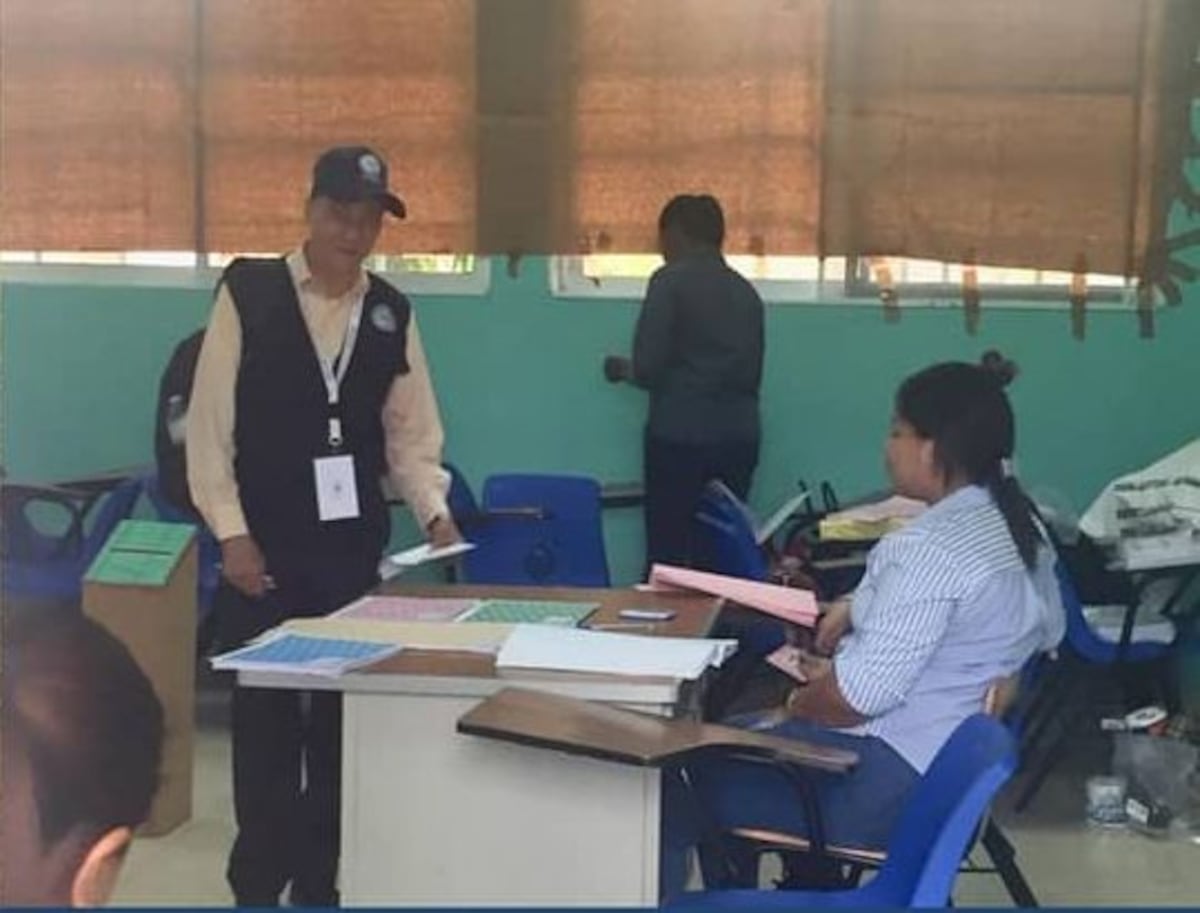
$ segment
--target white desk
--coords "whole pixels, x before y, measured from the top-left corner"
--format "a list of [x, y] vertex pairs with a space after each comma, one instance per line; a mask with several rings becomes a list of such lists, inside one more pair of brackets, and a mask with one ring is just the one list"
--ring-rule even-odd
[[[513, 684], [669, 716], [692, 709], [700, 689], [653, 678], [562, 682], [496, 677], [491, 656], [411, 651], [394, 656], [369, 672], [332, 680], [305, 676], [241, 673], [240, 684], [257, 687], [335, 690], [344, 693], [341, 891], [344, 905], [514, 905], [655, 906], [658, 902], [660, 804], [659, 771], [518, 746], [456, 733], [456, 721], [485, 698]], [[711, 598], [625, 591], [393, 586], [387, 590], [412, 595], [491, 595], [504, 598], [571, 599], [603, 603], [591, 621], [612, 622], [621, 606], [665, 606], [678, 613], [662, 634], [703, 636], [715, 621], [719, 603]]]

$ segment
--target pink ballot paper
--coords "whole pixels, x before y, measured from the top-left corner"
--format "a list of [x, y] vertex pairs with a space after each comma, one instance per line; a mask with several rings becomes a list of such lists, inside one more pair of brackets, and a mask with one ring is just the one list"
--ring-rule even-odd
[[652, 588], [677, 589], [696, 591], [723, 598], [737, 604], [746, 606], [795, 624], [810, 627], [815, 624], [819, 609], [814, 595], [809, 591], [665, 565], [653, 565], [648, 583]]
[[801, 665], [802, 660], [805, 655], [804, 651], [793, 645], [784, 645], [766, 657], [768, 663], [802, 684], [808, 684], [808, 678], [802, 670]]

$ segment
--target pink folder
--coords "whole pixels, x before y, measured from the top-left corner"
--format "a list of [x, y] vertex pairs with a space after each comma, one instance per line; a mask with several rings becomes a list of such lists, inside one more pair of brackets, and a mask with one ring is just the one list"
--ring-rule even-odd
[[814, 627], [818, 614], [818, 606], [814, 594], [808, 591], [665, 565], [653, 565], [648, 584], [653, 588], [672, 588], [696, 591], [723, 598], [733, 603], [749, 607], [792, 623], [807, 627]]

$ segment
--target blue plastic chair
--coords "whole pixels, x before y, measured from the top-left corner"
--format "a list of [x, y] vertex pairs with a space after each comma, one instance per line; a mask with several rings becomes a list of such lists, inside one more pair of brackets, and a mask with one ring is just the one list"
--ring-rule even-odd
[[717, 573], [750, 580], [765, 581], [769, 579], [769, 565], [766, 554], [757, 541], [746, 506], [722, 483], [714, 481], [706, 487], [696, 514], [699, 526], [707, 535], [708, 550], [713, 560], [712, 570]]
[[[1039, 903], [1018, 862], [1016, 849], [991, 813], [985, 815], [985, 821], [974, 844], [983, 849], [992, 865], [979, 865], [972, 859], [969, 849], [960, 867], [960, 874], [994, 874], [1000, 878], [1015, 906], [1019, 908], [1037, 908]], [[984, 713], [1000, 721], [1012, 735], [1018, 750], [1018, 772], [1022, 750], [1022, 728], [1029, 712], [1030, 698], [1036, 683], [1049, 661], [1045, 654], [1034, 654], [1021, 670], [1015, 700], [1006, 705], [1002, 691], [990, 689]], [[832, 846], [825, 845], [825, 854], [849, 866], [849, 884], [857, 884], [865, 872], [878, 870], [886, 861], [886, 851]], [[811, 840], [786, 834], [750, 828], [735, 830], [734, 835], [757, 845], [759, 851], [812, 852]]]
[[886, 858], [877, 876], [863, 887], [841, 891], [753, 890], [726, 890], [685, 893], [668, 905], [675, 909], [714, 908], [793, 910], [808, 907], [946, 907], [961, 863], [978, 830], [989, 805], [1016, 768], [1017, 758], [1015, 739], [1002, 723], [981, 713], [965, 720], [951, 735], [913, 791], [890, 838]]
[[610, 581], [603, 537], [599, 484], [592, 478], [560, 475], [507, 474], [490, 476], [485, 482], [479, 519], [466, 537], [478, 547], [464, 556], [463, 570], [466, 583], [550, 586], [609, 587]]
[[[1170, 708], [1175, 702], [1171, 662], [1177, 644], [1142, 638], [1137, 623], [1128, 624], [1130, 637], [1127, 643], [1100, 637], [1089, 623], [1073, 580], [1061, 559], [1055, 567], [1066, 618], [1066, 630], [1061, 658], [1052, 662], [1044, 662], [1037, 670], [1036, 689], [1031, 706], [1022, 719], [1022, 767], [1026, 775], [1014, 807], [1022, 812], [1035, 797], [1046, 777], [1062, 758], [1072, 741], [1071, 736], [1081, 726], [1095, 723], [1098, 716], [1097, 695], [1112, 681], [1119, 682], [1129, 666], [1157, 665], [1159, 698]], [[1121, 713], [1132, 708], [1122, 706]]]
[[1067, 621], [1065, 641], [1070, 650], [1081, 659], [1092, 664], [1111, 665], [1121, 662], [1152, 662], [1165, 658], [1174, 644], [1153, 640], [1142, 640], [1136, 622], [1131, 629], [1131, 638], [1123, 650], [1119, 639], [1111, 640], [1099, 636], [1087, 620], [1082, 603], [1069, 573], [1062, 561], [1055, 565]]
[[156, 472], [143, 477], [143, 484], [146, 495], [159, 519], [164, 522], [192, 525], [196, 530], [198, 547], [197, 599], [199, 619], [202, 623], [211, 610], [216, 593], [221, 581], [221, 553], [220, 544], [199, 518], [178, 508], [163, 496]]
[[[697, 526], [706, 533], [708, 550], [713, 562], [712, 570], [719, 574], [761, 582], [770, 580], [770, 569], [766, 553], [757, 541], [747, 508], [724, 484], [714, 480], [706, 487], [696, 514]], [[786, 643], [786, 627], [781, 623], [755, 614], [749, 617], [724, 618], [714, 632], [714, 636], [737, 638], [742, 662], [755, 662]]]
[[81, 598], [83, 576], [117, 524], [131, 514], [142, 492], [141, 479], [127, 479], [98, 498], [91, 492], [77, 492], [51, 486], [7, 484], [3, 488], [3, 535], [4, 593], [6, 597], [77, 605]]
[[450, 475], [451, 482], [447, 497], [447, 505], [456, 524], [465, 537], [470, 539], [469, 533], [477, 527], [481, 517], [480, 508], [473, 492], [465, 477], [454, 464], [444, 463], [443, 467]]

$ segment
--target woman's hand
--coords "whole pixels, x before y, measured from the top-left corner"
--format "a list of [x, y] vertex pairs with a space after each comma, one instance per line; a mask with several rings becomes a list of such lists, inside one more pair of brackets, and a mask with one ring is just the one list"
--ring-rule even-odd
[[814, 646], [818, 654], [826, 656], [832, 656], [842, 638], [851, 628], [851, 603], [847, 600], [839, 600], [828, 605], [825, 612], [818, 621]]

